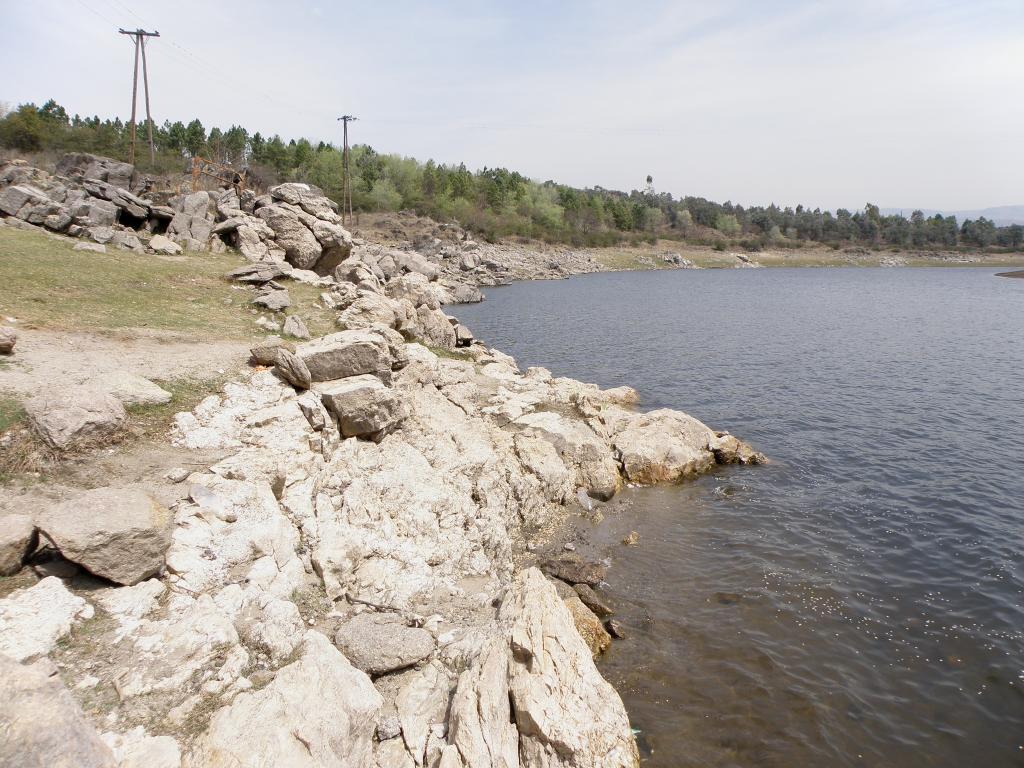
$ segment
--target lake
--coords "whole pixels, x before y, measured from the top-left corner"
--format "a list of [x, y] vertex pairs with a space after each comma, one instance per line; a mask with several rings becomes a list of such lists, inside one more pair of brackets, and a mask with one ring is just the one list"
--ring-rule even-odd
[[[480, 338], [530, 365], [606, 386], [629, 384], [640, 392], [643, 408], [674, 407], [746, 439], [772, 459], [766, 467], [730, 468], [680, 487], [630, 490], [604, 508], [605, 520], [584, 532], [588, 552], [611, 558], [607, 592], [629, 634], [599, 661], [602, 671], [621, 693], [639, 737], [646, 766], [987, 766], [1024, 766], [1024, 281], [996, 278], [993, 269], [965, 268], [661, 270], [602, 274], [489, 289], [486, 303], [450, 308]], [[635, 547], [620, 542], [631, 529], [641, 535]]]

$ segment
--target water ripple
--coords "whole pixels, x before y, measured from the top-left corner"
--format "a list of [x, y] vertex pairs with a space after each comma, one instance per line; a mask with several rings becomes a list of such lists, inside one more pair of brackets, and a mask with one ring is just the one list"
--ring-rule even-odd
[[[1024, 766], [1024, 281], [997, 280], [986, 269], [780, 270], [601, 274], [492, 290], [485, 304], [455, 309], [478, 335], [528, 364], [608, 386], [635, 385], [648, 408], [676, 407], [749, 439], [772, 456], [773, 464], [756, 470], [727, 469], [682, 488], [629, 491], [629, 505], [609, 504], [604, 524], [589, 532], [590, 546], [613, 560], [610, 594], [629, 633], [601, 663], [631, 710], [647, 766], [886, 766], [942, 768], [970, 761], [985, 766]], [[640, 547], [621, 547], [620, 538], [634, 528], [640, 532]]]

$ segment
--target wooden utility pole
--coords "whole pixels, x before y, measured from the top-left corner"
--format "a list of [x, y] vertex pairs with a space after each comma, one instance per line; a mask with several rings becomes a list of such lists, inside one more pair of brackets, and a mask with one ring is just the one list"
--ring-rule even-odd
[[132, 104], [130, 136], [131, 140], [129, 162], [135, 164], [136, 135], [137, 87], [140, 53], [142, 59], [144, 87], [144, 96], [146, 111], [149, 147], [150, 145], [151, 162], [155, 162], [155, 148], [153, 138], [153, 127], [150, 106], [147, 65], [145, 49], [145, 38], [150, 37], [159, 37], [159, 31], [149, 32], [140, 29], [132, 30], [119, 29], [119, 33], [133, 37], [135, 48], [134, 59]]
[[350, 153], [348, 139], [348, 122], [357, 120], [356, 116], [346, 115], [338, 118], [338, 121], [343, 121], [343, 191], [342, 212], [343, 226], [346, 222], [346, 210], [349, 222], [353, 216], [350, 163]]

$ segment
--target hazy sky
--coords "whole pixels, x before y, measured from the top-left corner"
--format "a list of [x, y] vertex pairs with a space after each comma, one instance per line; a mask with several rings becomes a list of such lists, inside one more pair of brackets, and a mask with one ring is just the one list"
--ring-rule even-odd
[[387, 2], [64, 0], [0, 0], [0, 101], [15, 103], [55, 98], [72, 113], [129, 116], [132, 48], [117, 26], [155, 28], [163, 35], [148, 46], [154, 117], [159, 121], [199, 117], [207, 127], [237, 123], [262, 133], [340, 142], [339, 114], [354, 113], [353, 140], [422, 159], [514, 168], [533, 178], [618, 189], [638, 188], [650, 173], [658, 190], [738, 202], [860, 207], [869, 200], [881, 205], [960, 209], [1024, 202], [1024, 0], [772, 0], [553, 2]]

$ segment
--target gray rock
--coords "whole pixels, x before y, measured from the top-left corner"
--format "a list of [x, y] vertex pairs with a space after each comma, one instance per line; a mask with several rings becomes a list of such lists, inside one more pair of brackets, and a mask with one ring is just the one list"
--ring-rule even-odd
[[17, 333], [15, 329], [8, 326], [0, 326], [0, 354], [9, 355], [13, 353], [17, 340]]
[[265, 283], [285, 276], [287, 272], [281, 265], [270, 262], [258, 262], [234, 269], [225, 275], [229, 279], [249, 283]]
[[277, 351], [276, 369], [283, 378], [298, 389], [309, 389], [312, 383], [310, 372], [303, 360], [286, 349], [282, 348]]
[[29, 515], [15, 514], [0, 517], [0, 576], [8, 576], [18, 572], [21, 568], [24, 560], [35, 547], [36, 538], [36, 530], [32, 519]]
[[386, 339], [380, 334], [371, 330], [356, 329], [331, 334], [296, 346], [296, 354], [306, 363], [314, 382], [329, 381], [364, 374], [373, 374], [383, 379], [389, 379], [393, 364], [393, 357]]
[[356, 667], [371, 675], [378, 675], [407, 667], [424, 659], [434, 651], [434, 639], [428, 630], [408, 626], [403, 618], [397, 614], [367, 612], [356, 616], [340, 625], [334, 642]]
[[376, 376], [360, 375], [323, 385], [318, 388], [324, 407], [337, 418], [340, 431], [343, 437], [363, 436], [374, 437], [393, 427], [407, 416], [407, 411], [403, 402], [392, 389], [385, 386]]
[[47, 658], [30, 665], [19, 664], [5, 656], [0, 656], [0, 734], [0, 765], [24, 768], [115, 768], [116, 762], [112, 753], [85, 718], [81, 710], [63, 684], [57, 667]]
[[285, 320], [283, 328], [284, 333], [293, 337], [306, 340], [310, 339], [310, 332], [300, 317], [296, 315], [289, 315]]
[[[13, 185], [6, 188], [0, 193], [0, 212], [24, 219], [24, 216], [19, 216], [19, 212], [28, 206], [48, 203], [52, 203], [44, 192], [30, 185]], [[43, 222], [29, 222], [38, 224]]]
[[468, 327], [460, 323], [454, 326], [455, 338], [455, 347], [467, 347], [471, 345], [474, 340], [474, 336]]
[[272, 311], [280, 311], [291, 305], [290, 295], [286, 289], [276, 290], [272, 289], [259, 294], [252, 300], [253, 304], [264, 307]]
[[72, 250], [79, 251], [87, 251], [99, 253], [106, 253], [106, 246], [102, 244], [98, 243], [81, 242], [75, 244], [72, 248]]
[[148, 243], [150, 249], [157, 253], [168, 255], [176, 255], [182, 253], [182, 247], [163, 235], [154, 235]]
[[131, 164], [100, 156], [84, 153], [71, 153], [61, 157], [56, 166], [56, 173], [61, 176], [78, 177], [108, 182], [115, 187], [131, 188], [135, 175], [135, 168]]
[[585, 606], [600, 618], [604, 619], [613, 615], [614, 611], [601, 598], [590, 585], [583, 583], [576, 583], [573, 588]]
[[294, 205], [299, 204], [303, 196], [307, 194], [311, 191], [309, 185], [301, 183], [285, 183], [276, 186], [269, 189], [269, 195], [275, 199]]
[[37, 522], [40, 532], [56, 546], [64, 557], [83, 566], [94, 574], [125, 585], [133, 585], [156, 574], [162, 569], [166, 552], [170, 544], [172, 519], [170, 512], [142, 490], [126, 488], [100, 488], [85, 492], [44, 512]]
[[546, 560], [540, 565], [542, 571], [548, 575], [570, 584], [576, 584], [580, 583], [595, 586], [604, 580], [607, 570], [602, 564], [586, 560], [581, 556], [575, 553], [565, 553], [557, 557]]
[[[392, 714], [382, 717], [377, 726], [376, 732], [378, 740], [382, 742], [398, 737], [401, 733], [401, 724], [397, 716]], [[402, 748], [405, 751], [403, 743]]]
[[24, 405], [30, 425], [40, 438], [53, 448], [65, 449], [79, 442], [108, 438], [122, 429], [127, 421], [127, 415], [121, 402], [111, 395], [89, 387], [73, 387], [46, 392], [29, 399]]
[[106, 200], [93, 198], [87, 198], [73, 207], [72, 213], [77, 223], [87, 227], [113, 226], [117, 218], [117, 207], [112, 203]]
[[295, 213], [279, 205], [270, 205], [258, 209], [255, 214], [267, 223], [274, 233], [274, 240], [284, 251], [288, 262], [301, 269], [314, 269], [322, 254], [321, 245], [310, 230], [301, 222]]
[[285, 349], [291, 352], [295, 352], [295, 346], [289, 342], [284, 341], [280, 336], [270, 336], [263, 342], [255, 346], [250, 349], [251, 361], [254, 364], [266, 366], [271, 366], [276, 363], [278, 354], [281, 349]]

